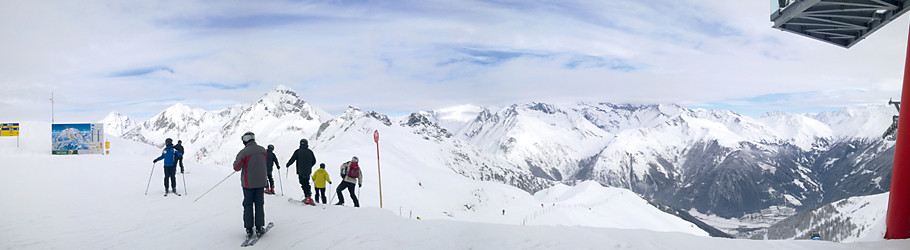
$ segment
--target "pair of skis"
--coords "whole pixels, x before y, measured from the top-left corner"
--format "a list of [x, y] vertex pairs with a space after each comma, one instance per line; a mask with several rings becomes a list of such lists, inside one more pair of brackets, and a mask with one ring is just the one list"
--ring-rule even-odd
[[259, 235], [255, 234], [254, 233], [252, 237], [247, 237], [243, 242], [240, 247], [245, 247], [252, 246], [256, 243], [274, 226], [274, 222], [269, 222], [268, 224]]
[[303, 202], [303, 201], [291, 198], [289, 198], [288, 201], [292, 203], [302, 204], [303, 205], [307, 205], [316, 206], [316, 202], [315, 201], [308, 204]]

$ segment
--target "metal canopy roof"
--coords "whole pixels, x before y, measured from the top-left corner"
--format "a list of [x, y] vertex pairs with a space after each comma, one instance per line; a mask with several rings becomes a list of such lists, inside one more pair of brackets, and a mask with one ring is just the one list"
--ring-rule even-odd
[[772, 12], [770, 18], [774, 28], [798, 34], [840, 46], [847, 49], [909, 10], [907, 5], [910, 0], [772, 0]]

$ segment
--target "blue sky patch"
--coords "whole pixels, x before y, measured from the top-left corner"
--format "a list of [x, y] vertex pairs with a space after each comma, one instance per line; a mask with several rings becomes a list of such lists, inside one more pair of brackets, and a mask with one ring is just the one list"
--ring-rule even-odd
[[213, 88], [221, 90], [231, 90], [244, 89], [250, 87], [251, 83], [232, 84], [210, 83], [201, 83], [196, 85], [198, 86], [210, 88]]
[[448, 60], [443, 61], [437, 64], [437, 66], [442, 66], [464, 62], [486, 66], [498, 65], [505, 62], [522, 57], [546, 57], [543, 54], [527, 52], [490, 49], [466, 48], [454, 48], [455, 55]]
[[161, 71], [172, 73], [175, 71], [171, 68], [166, 66], [152, 66], [154, 67], [139, 68], [135, 69], [131, 69], [113, 73], [112, 72], [111, 77], [129, 77], [146, 75]]
[[569, 69], [594, 68], [606, 68], [617, 71], [628, 72], [639, 70], [641, 67], [628, 62], [626, 60], [615, 58], [610, 59], [601, 57], [584, 55], [586, 56], [580, 56], [570, 59], [564, 66]]

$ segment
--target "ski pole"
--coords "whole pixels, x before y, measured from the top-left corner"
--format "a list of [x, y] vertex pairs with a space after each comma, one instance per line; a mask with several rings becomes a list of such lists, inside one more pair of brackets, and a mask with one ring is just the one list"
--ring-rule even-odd
[[150, 183], [154, 169], [155, 164], [153, 161], [153, 168], [151, 170], [149, 180], [147, 185], [147, 189], [146, 190], [145, 195], [147, 195], [150, 184]]
[[184, 192], [186, 196], [187, 192], [185, 177], [185, 174], [181, 171], [181, 174], [183, 178], [184, 188]]
[[[331, 190], [331, 184], [329, 184], [328, 189], [325, 190]], [[323, 203], [323, 209], [325, 209], [326, 205], [327, 204]], [[325, 195], [323, 192], [323, 200]], [[332, 200], [328, 201], [331, 202], [331, 201]]]
[[280, 168], [275, 169], [278, 171], [278, 176], [279, 182], [281, 189], [282, 193], [282, 197], [284, 195], [283, 188], [282, 179], [281, 181], [280, 174]]
[[[330, 204], [332, 204], [334, 200], [334, 198], [338, 191], [336, 190], [337, 191], [333, 192], [333, 196], [332, 197], [329, 201]], [[331, 183], [330, 186], [331, 188]]]
[[194, 200], [194, 202], [198, 201], [200, 199], [205, 195], [230, 177], [235, 173], [238, 171], [234, 171], [229, 175], [219, 182], [214, 186], [204, 193], [201, 196]]

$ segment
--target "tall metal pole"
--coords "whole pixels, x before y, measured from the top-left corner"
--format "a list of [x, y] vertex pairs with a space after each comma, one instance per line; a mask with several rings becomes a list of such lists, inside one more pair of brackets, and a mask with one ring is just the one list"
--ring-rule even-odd
[[[910, 238], [910, 113], [909, 109], [903, 109], [899, 111], [898, 126], [892, 175], [887, 214], [885, 239], [905, 239]], [[902, 90], [901, 95], [902, 103], [908, 103], [907, 100], [910, 100], [910, 35], [908, 35], [908, 42], [905, 61], [905, 66]]]
[[380, 159], [379, 156], [379, 145], [378, 143], [379, 139], [379, 135], [378, 130], [374, 130], [374, 140], [376, 144], [377, 152], [377, 168], [379, 188], [380, 204], [380, 208], [384, 207], [383, 206], [382, 198], [381, 177]]
[[52, 104], [52, 125], [54, 122], [54, 98], [53, 93], [52, 91], [52, 96], [50, 100]]

